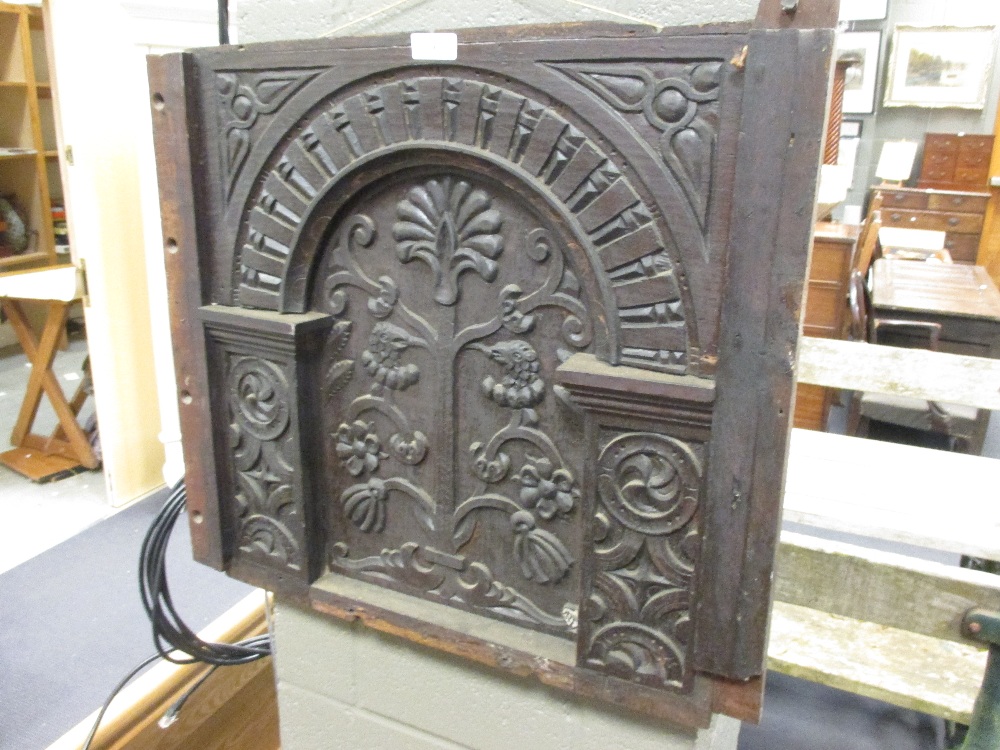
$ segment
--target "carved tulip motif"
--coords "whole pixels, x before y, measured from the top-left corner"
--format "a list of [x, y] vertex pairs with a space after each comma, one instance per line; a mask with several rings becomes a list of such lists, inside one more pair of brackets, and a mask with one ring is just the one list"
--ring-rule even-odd
[[366, 483], [355, 485], [347, 489], [342, 496], [345, 515], [356, 527], [365, 532], [382, 532], [385, 527], [388, 492], [383, 481], [377, 478], [373, 478]]
[[522, 510], [512, 514], [510, 519], [514, 532], [514, 551], [520, 565], [522, 573], [527, 580], [543, 583], [556, 583], [566, 575], [573, 562], [572, 556], [564, 545], [554, 534], [536, 527], [534, 518], [530, 512]]

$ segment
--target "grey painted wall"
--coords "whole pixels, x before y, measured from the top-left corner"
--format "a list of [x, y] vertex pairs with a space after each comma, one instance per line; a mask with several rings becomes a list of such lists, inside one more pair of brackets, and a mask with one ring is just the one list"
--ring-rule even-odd
[[[386, 12], [355, 24], [339, 33], [357, 35], [397, 32], [428, 31], [514, 24], [531, 24], [593, 20], [608, 21], [625, 20], [613, 15], [585, 8], [567, 0], [408, 0]], [[394, 4], [394, 0], [378, 0], [366, 3], [348, 0], [238, 0], [237, 21], [241, 42], [267, 41], [318, 37], [352, 21]], [[633, 18], [663, 25], [681, 25], [753, 19], [758, 0], [588, 0], [587, 5], [604, 7]]]
[[[884, 97], [892, 30], [897, 25], [948, 25], [953, 26], [1000, 25], [1000, 0], [889, 0], [888, 17], [883, 21], [854, 22], [847, 30], [863, 31], [882, 30], [883, 34], [879, 63], [880, 73], [877, 85], [875, 114], [869, 115], [844, 115], [848, 119], [862, 120], [863, 126], [852, 190], [849, 194], [847, 203], [861, 205], [868, 187], [877, 183], [875, 171], [883, 143], [888, 140], [914, 140], [922, 143], [925, 132], [940, 132], [992, 133], [1000, 85], [1000, 45], [997, 50], [985, 109], [976, 111], [955, 109], [883, 108], [880, 103]], [[922, 155], [918, 151], [913, 174], [918, 173]]]
[[736, 750], [740, 722], [726, 717], [715, 717], [711, 729], [703, 731], [683, 730], [659, 722], [640, 718], [607, 705], [572, 697], [527, 678], [516, 678], [364, 627], [337, 621], [278, 602], [273, 620], [282, 750], [570, 750]]

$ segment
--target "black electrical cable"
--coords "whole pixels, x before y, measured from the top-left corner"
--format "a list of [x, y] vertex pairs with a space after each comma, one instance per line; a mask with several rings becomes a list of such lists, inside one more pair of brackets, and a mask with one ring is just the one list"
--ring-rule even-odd
[[183, 621], [174, 607], [166, 577], [165, 561], [168, 541], [173, 527], [184, 508], [186, 497], [186, 489], [182, 482], [171, 493], [147, 534], [140, 553], [139, 586], [143, 605], [152, 625], [154, 641], [158, 653], [170, 662], [176, 659], [169, 652], [179, 651], [199, 661], [220, 666], [243, 664], [270, 655], [270, 636], [263, 635], [235, 644], [208, 643], [200, 639]]
[[161, 726], [167, 727], [174, 721], [187, 700], [217, 667], [242, 665], [269, 656], [271, 652], [270, 637], [265, 634], [231, 644], [209, 642], [203, 640], [185, 624], [173, 605], [166, 574], [166, 553], [171, 532], [186, 504], [186, 487], [182, 480], [171, 491], [164, 505], [155, 518], [142, 543], [139, 564], [139, 588], [143, 606], [151, 624], [154, 643], [157, 653], [147, 658], [130, 672], [112, 691], [100, 710], [82, 750], [89, 750], [106, 711], [117, 694], [144, 668], [158, 659], [163, 659], [176, 664], [187, 665], [201, 662], [212, 665], [212, 670], [198, 680], [166, 713], [161, 721]]
[[160, 658], [160, 654], [154, 654], [144, 660], [124, 677], [112, 691], [100, 710], [90, 731], [82, 747], [82, 750], [89, 750], [102, 720], [112, 701], [123, 688], [140, 672], [147, 666]]

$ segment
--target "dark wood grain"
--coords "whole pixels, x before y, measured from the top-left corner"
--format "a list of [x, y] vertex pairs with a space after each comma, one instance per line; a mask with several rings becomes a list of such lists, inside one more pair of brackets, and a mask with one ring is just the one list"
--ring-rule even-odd
[[204, 439], [212, 433], [208, 394], [209, 384], [204, 335], [195, 311], [205, 303], [199, 257], [198, 217], [195, 208], [196, 165], [192, 163], [191, 152], [198, 120], [189, 109], [190, 90], [186, 85], [190, 58], [181, 54], [148, 57], [148, 67], [158, 182], [161, 200], [161, 214], [171, 327], [187, 491], [187, 505], [194, 558], [216, 569], [223, 569], [226, 563], [223, 544], [224, 520], [220, 515], [214, 447]]
[[703, 570], [694, 609], [696, 664], [699, 669], [730, 678], [746, 679], [763, 673], [771, 583], [793, 399], [794, 371], [806, 266], [813, 224], [816, 171], [820, 156], [827, 89], [816, 81], [828, 81], [833, 35], [827, 31], [759, 31], [752, 33], [745, 67], [744, 108], [737, 167], [727, 291], [723, 300], [719, 368], [716, 381], [715, 429], [709, 446], [712, 466], [707, 479], [702, 558], [713, 562]]
[[[154, 90], [164, 96], [157, 133], [166, 231], [179, 248], [167, 258], [179, 376], [189, 485], [202, 518], [198, 554], [237, 577], [301, 600], [308, 586], [316, 608], [562, 688], [680, 723], [703, 726], [712, 707], [751, 720], [759, 712], [770, 578], [791, 402], [794, 357], [829, 71], [831, 33], [797, 29], [824, 22], [828, 12], [807, 1], [767, 32], [736, 24], [662, 31], [602, 24], [459, 31], [459, 64], [413, 64], [406, 36], [283, 43], [198, 51], [151, 64]], [[476, 634], [510, 630], [528, 645], [494, 642]], [[766, 0], [761, 25], [780, 3]], [[540, 643], [562, 655], [548, 662]]]

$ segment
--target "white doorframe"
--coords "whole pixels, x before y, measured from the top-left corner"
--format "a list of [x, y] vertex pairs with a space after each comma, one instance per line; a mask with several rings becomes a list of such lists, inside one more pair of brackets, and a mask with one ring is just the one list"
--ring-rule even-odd
[[90, 300], [85, 312], [109, 501], [118, 506], [142, 496], [182, 474], [172, 352], [169, 332], [145, 61], [146, 53], [215, 44], [217, 36], [214, 0], [176, 0], [172, 4], [114, 0], [45, 0], [53, 73], [60, 151], [72, 148], [73, 164], [60, 160], [74, 257], [86, 264]]

